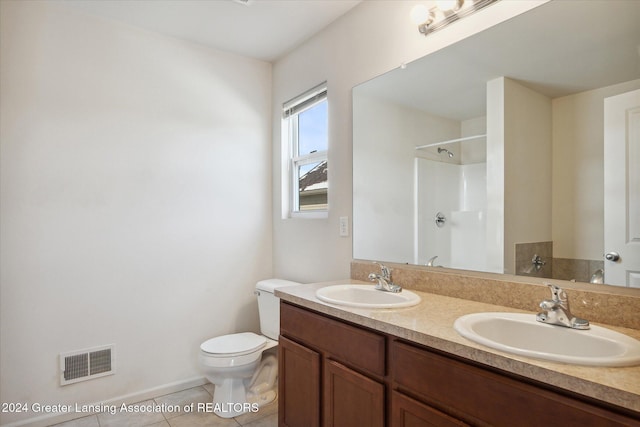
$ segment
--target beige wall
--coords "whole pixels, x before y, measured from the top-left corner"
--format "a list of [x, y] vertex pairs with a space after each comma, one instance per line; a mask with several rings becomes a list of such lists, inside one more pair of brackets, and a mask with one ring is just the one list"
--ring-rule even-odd
[[[259, 329], [253, 284], [272, 275], [271, 257], [270, 110], [271, 65], [83, 15], [54, 2], [2, 1], [0, 28], [1, 267], [0, 308], [0, 401], [51, 404], [95, 403], [125, 397], [137, 400], [149, 393], [156, 395], [203, 380], [196, 361], [200, 343], [209, 337], [238, 331]], [[59, 387], [58, 353], [106, 344], [116, 345], [116, 375]], [[49, 414], [1, 413], [0, 424]]]
[[522, 242], [538, 242], [551, 240], [551, 214], [552, 170], [551, 99], [536, 92], [510, 79], [505, 79], [505, 201], [505, 273], [515, 274], [515, 244]]

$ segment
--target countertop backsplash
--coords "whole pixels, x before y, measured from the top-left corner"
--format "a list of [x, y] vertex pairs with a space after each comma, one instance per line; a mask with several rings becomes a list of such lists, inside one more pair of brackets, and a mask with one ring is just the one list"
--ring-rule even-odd
[[[563, 288], [568, 295], [571, 310], [575, 315], [593, 322], [635, 329], [640, 329], [640, 290], [613, 286], [599, 285], [558, 280], [467, 271], [405, 264], [385, 263], [391, 270], [393, 282], [405, 288], [436, 294], [535, 312], [539, 311], [539, 302], [550, 297], [550, 291], [544, 283], [553, 283]], [[379, 267], [370, 261], [362, 260], [353, 260], [351, 264], [351, 279], [368, 281], [368, 275], [372, 272], [378, 272]]]

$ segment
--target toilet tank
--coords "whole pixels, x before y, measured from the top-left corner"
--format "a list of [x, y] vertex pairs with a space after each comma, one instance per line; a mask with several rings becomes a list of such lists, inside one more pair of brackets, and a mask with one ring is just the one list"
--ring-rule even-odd
[[297, 285], [300, 283], [279, 279], [269, 279], [260, 281], [256, 285], [256, 291], [258, 303], [261, 333], [270, 338], [276, 340], [278, 339], [280, 324], [280, 309], [279, 304], [280, 300], [274, 294], [274, 290], [280, 287]]

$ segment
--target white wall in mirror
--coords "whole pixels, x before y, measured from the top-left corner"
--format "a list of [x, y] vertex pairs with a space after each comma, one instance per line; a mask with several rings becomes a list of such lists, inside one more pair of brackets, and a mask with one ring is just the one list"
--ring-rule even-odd
[[[355, 203], [362, 208], [362, 214], [353, 225], [355, 235], [360, 237], [354, 241], [354, 249], [362, 259], [379, 259], [398, 262], [416, 262], [414, 252], [414, 201], [416, 196], [414, 183], [415, 173], [416, 146], [424, 143], [426, 134], [435, 141], [460, 137], [460, 125], [458, 121], [439, 118], [415, 109], [371, 98], [354, 98], [353, 131], [361, 135], [368, 143], [358, 146], [354, 152], [353, 161], [360, 173], [354, 176], [354, 187], [353, 198]], [[381, 224], [377, 222], [381, 216], [390, 219], [389, 223]], [[392, 229], [387, 226], [393, 224]]]

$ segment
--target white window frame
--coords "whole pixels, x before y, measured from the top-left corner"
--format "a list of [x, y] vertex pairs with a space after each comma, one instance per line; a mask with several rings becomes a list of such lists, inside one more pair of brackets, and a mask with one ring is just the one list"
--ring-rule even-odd
[[298, 115], [322, 102], [327, 100], [327, 84], [325, 82], [288, 101], [283, 104], [282, 135], [282, 161], [283, 165], [282, 194], [282, 218], [327, 218], [329, 208], [328, 199], [326, 208], [305, 210], [299, 210], [299, 180], [298, 171], [300, 166], [327, 161], [328, 155], [328, 150], [318, 151], [302, 155], [298, 154]]

